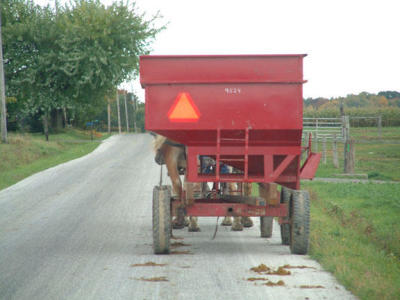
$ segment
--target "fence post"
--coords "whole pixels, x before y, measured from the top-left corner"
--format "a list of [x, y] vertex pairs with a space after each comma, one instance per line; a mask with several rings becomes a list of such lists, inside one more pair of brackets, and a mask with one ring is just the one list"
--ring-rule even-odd
[[334, 134], [332, 148], [332, 156], [333, 164], [335, 168], [339, 168], [338, 154], [337, 149], [337, 145], [336, 134]]
[[326, 145], [326, 137], [323, 137], [322, 143], [322, 147], [323, 151], [322, 154], [323, 160], [323, 164], [326, 164], [327, 162], [327, 155], [326, 150], [327, 152]]
[[354, 140], [349, 139], [345, 141], [344, 146], [344, 173], [349, 174], [354, 174], [354, 165], [355, 155]]
[[[307, 147], [308, 147], [308, 143], [309, 137], [308, 133], [305, 133], [304, 136], [304, 146]], [[308, 155], [306, 153], [306, 151], [305, 151], [303, 152], [302, 152], [301, 156], [301, 160], [305, 159], [304, 158], [304, 156]]]
[[382, 117], [381, 114], [378, 118], [378, 135], [380, 139], [382, 136]]

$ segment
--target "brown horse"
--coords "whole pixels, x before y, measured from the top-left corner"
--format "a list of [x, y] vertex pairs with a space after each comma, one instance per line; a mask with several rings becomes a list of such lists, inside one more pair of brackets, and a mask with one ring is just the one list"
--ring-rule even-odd
[[[156, 152], [155, 160], [159, 165], [165, 164], [172, 183], [172, 189], [175, 196], [179, 201], [183, 202], [182, 195], [182, 182], [180, 176], [184, 174], [186, 167], [185, 146], [160, 135], [155, 135], [154, 145], [154, 149]], [[188, 221], [181, 210], [176, 211], [177, 217], [173, 219], [172, 224], [174, 229], [180, 229], [187, 225], [190, 232], [201, 231], [197, 224], [197, 217], [190, 217]]]

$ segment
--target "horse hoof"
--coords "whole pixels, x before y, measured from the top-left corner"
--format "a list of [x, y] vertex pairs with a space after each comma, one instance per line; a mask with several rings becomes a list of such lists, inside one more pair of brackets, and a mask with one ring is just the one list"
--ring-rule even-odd
[[186, 226], [185, 225], [184, 223], [179, 223], [173, 222], [172, 224], [172, 228], [175, 229], [182, 229]]
[[253, 226], [253, 221], [248, 217], [243, 217], [242, 220], [241, 220], [244, 227], [248, 228]]
[[243, 231], [243, 226], [242, 225], [238, 225], [236, 226], [232, 226], [231, 230], [234, 231]]
[[201, 231], [199, 227], [189, 227], [188, 230], [190, 232], [200, 232]]
[[223, 226], [232, 226], [232, 222], [230, 221], [224, 221], [220, 224]]

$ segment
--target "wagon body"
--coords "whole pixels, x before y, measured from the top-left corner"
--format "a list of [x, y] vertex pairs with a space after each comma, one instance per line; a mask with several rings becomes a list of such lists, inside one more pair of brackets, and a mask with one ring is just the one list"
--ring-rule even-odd
[[[305, 55], [226, 55], [222, 56], [141, 56], [140, 61], [141, 84], [145, 88], [146, 102], [146, 129], [160, 134], [187, 146], [187, 179], [193, 182], [209, 181], [218, 182], [275, 182], [288, 187], [298, 189], [302, 170], [300, 164], [302, 125], [302, 111], [303, 59]], [[216, 162], [216, 170], [211, 174], [204, 174], [200, 165], [202, 156], [213, 157]], [[220, 162], [233, 166], [240, 172], [233, 174], [223, 174], [220, 168]], [[309, 177], [313, 170], [308, 167], [302, 173]]]
[[[279, 217], [283, 245], [290, 245], [292, 253], [305, 254], [308, 248], [309, 230], [309, 199], [307, 191], [299, 191], [301, 178], [313, 178], [321, 156], [311, 152], [311, 138], [308, 145], [302, 147], [302, 111], [303, 61], [304, 55], [222, 55], [216, 56], [141, 56], [140, 61], [140, 81], [145, 90], [145, 123], [146, 129], [165, 136], [171, 140], [185, 145], [187, 165], [182, 196], [172, 197], [168, 186], [155, 186], [153, 194], [153, 247], [156, 254], [169, 253], [170, 229], [169, 216], [185, 214], [189, 216], [260, 216], [261, 237], [270, 237], [272, 233], [272, 216]], [[259, 198], [252, 195], [250, 182], [259, 182]], [[228, 190], [220, 182], [237, 182], [238, 190]], [[209, 192], [201, 182], [213, 182], [213, 189]], [[234, 167], [230, 173], [226, 171], [225, 165]], [[280, 193], [277, 189], [277, 184], [283, 185]], [[303, 152], [307, 152], [306, 158], [302, 159]]]

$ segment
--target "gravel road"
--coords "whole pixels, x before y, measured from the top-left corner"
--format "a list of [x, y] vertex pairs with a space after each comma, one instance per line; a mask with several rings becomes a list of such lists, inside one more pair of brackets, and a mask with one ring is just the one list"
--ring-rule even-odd
[[[174, 236], [181, 238], [172, 241], [183, 245], [174, 249], [175, 254], [167, 256], [156, 256], [152, 254], [151, 201], [152, 189], [158, 180], [159, 168], [153, 161], [150, 135], [115, 135], [105, 141], [91, 154], [34, 175], [0, 192], [0, 299], [261, 299], [355, 299], [330, 274], [322, 270], [321, 266], [307, 256], [290, 255], [289, 248], [280, 244], [280, 233], [276, 225], [272, 239], [259, 239], [258, 219], [254, 227], [240, 232], [231, 232], [229, 228], [220, 226], [215, 240], [211, 240], [215, 228], [216, 218], [202, 218], [198, 221], [202, 231], [198, 233], [189, 233], [185, 230], [174, 230]], [[291, 275], [259, 275], [249, 269], [263, 263], [274, 270], [283, 265], [303, 268], [290, 268]], [[162, 266], [134, 266], [151, 262], [166, 265]], [[276, 283], [283, 280], [284, 286], [267, 286], [263, 283]], [[269, 280], [248, 281], [255, 277], [261, 277]]]

